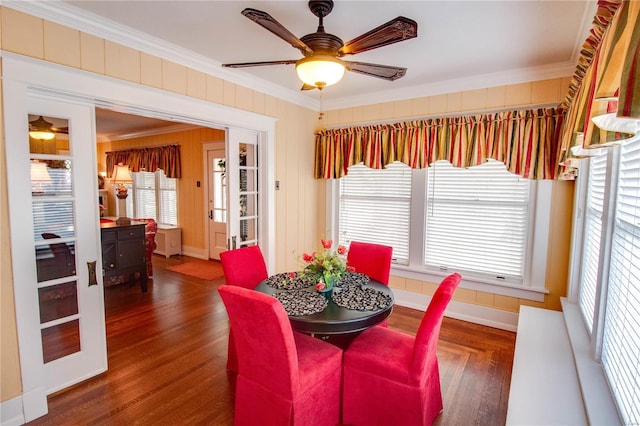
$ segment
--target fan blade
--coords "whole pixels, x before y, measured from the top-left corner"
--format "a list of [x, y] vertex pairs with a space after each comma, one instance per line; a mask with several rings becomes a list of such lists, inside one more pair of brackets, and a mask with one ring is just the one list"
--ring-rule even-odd
[[340, 56], [351, 55], [374, 49], [398, 42], [417, 37], [417, 23], [409, 18], [400, 16], [356, 38], [345, 43], [343, 47], [339, 49], [338, 54]]
[[344, 61], [347, 70], [353, 72], [392, 81], [393, 81], [402, 77], [406, 74], [406, 68], [369, 63], [348, 61]]
[[281, 60], [277, 61], [273, 61], [253, 62], [242, 63], [224, 64], [221, 65], [222, 67], [235, 68], [251, 67], [258, 66], [279, 65], [283, 65], [294, 64], [299, 60]]
[[56, 127], [53, 127], [50, 129], [56, 133], [67, 134], [69, 133], [69, 128], [67, 127], [59, 127], [61, 128]]
[[267, 13], [265, 12], [250, 8], [246, 8], [241, 13], [246, 17], [263, 27], [288, 43], [293, 47], [301, 51], [303, 54], [308, 55], [313, 54], [313, 50], [298, 38]]

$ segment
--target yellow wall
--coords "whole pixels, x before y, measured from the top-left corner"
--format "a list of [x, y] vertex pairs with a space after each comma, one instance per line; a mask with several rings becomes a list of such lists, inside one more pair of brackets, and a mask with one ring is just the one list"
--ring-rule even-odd
[[[324, 234], [324, 181], [313, 180], [314, 130], [319, 126], [333, 126], [375, 121], [428, 116], [438, 114], [553, 102], [559, 102], [566, 92], [569, 79], [561, 79], [506, 86], [329, 111], [322, 123], [318, 123], [316, 112], [157, 57], [4, 7], [0, 7], [0, 48], [7, 51], [216, 103], [276, 118], [275, 151], [275, 179], [280, 181], [280, 190], [275, 193], [275, 221], [276, 273], [298, 268], [296, 254], [318, 246], [319, 236]], [[21, 394], [11, 269], [11, 261], [7, 235], [9, 231], [4, 164], [4, 133], [2, 131], [0, 187], [0, 226], [2, 250], [0, 255], [1, 337], [0, 365], [2, 369], [0, 403]], [[547, 285], [552, 294], [543, 305], [557, 309], [557, 297], [565, 292], [572, 187], [572, 183], [554, 183], [552, 235]], [[183, 154], [183, 170], [193, 167], [180, 187], [180, 211], [202, 212], [203, 196], [193, 182], [202, 178], [202, 150], [197, 148], [199, 137], [186, 137]], [[515, 312], [520, 303], [529, 303], [511, 298], [460, 289], [455, 295], [458, 300]], [[436, 285], [392, 276], [391, 286], [431, 295]], [[196, 234], [204, 227], [194, 218], [181, 217], [181, 224], [192, 230], [184, 235], [185, 245], [205, 246]], [[130, 145], [131, 141], [111, 143], [108, 149]], [[108, 146], [100, 144], [98, 150], [99, 162]], [[153, 145], [165, 143], [154, 137]]]
[[[204, 198], [206, 172], [203, 160], [203, 142], [224, 141], [225, 135], [223, 130], [204, 128], [197, 129], [142, 137], [97, 144], [98, 172], [106, 172], [106, 152], [136, 147], [166, 145], [175, 144], [180, 146], [182, 165], [182, 177], [177, 180], [177, 186], [179, 223], [182, 228], [182, 246], [198, 249], [205, 249], [206, 228]], [[116, 198], [110, 190], [109, 206], [115, 206], [110, 211], [109, 215], [115, 215]], [[202, 184], [197, 186], [198, 181]]]

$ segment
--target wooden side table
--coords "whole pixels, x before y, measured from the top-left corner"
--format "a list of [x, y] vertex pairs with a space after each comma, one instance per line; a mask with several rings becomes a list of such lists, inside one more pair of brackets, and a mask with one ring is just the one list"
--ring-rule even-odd
[[163, 255], [167, 258], [175, 254], [182, 255], [181, 236], [181, 228], [175, 226], [163, 225], [159, 225], [156, 233], [155, 240], [157, 245], [154, 253]]

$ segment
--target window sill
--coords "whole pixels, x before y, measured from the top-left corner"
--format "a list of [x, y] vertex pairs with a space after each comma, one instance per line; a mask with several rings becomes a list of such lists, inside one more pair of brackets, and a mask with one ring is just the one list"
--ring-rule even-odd
[[[544, 288], [536, 288], [502, 282], [497, 282], [481, 278], [463, 274], [463, 279], [459, 287], [493, 294], [540, 302], [544, 302], [544, 296], [550, 292]], [[451, 272], [434, 272], [414, 269], [407, 266], [393, 264], [390, 275], [406, 278], [434, 283], [438, 283]]]
[[589, 338], [584, 326], [578, 305], [570, 302], [565, 298], [561, 298], [561, 302], [568, 334], [577, 372], [583, 399], [589, 421], [589, 424], [617, 425], [621, 423], [601, 365], [594, 360], [590, 350]]

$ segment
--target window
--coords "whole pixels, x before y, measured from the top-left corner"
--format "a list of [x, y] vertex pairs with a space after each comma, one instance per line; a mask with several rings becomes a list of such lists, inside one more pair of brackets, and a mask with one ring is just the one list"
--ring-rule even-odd
[[524, 273], [529, 217], [529, 181], [507, 172], [504, 164], [494, 161], [467, 169], [456, 168], [446, 161], [439, 161], [429, 168], [427, 174], [427, 199], [424, 266], [446, 270], [467, 271], [485, 274], [501, 280], [510, 277], [522, 282]]
[[393, 255], [396, 262], [407, 263], [409, 254], [409, 220], [411, 204], [411, 168], [401, 163], [393, 163], [383, 170], [373, 170], [362, 165], [356, 165], [349, 168], [349, 174], [340, 180], [340, 222], [339, 243], [348, 246], [350, 241], [361, 241], [388, 245], [393, 247]]
[[[640, 354], [640, 137], [636, 136], [622, 146], [609, 149], [610, 160], [606, 162], [607, 154], [589, 159], [590, 167], [586, 213], [584, 222], [585, 242], [580, 260], [582, 273], [579, 280], [578, 299], [590, 335], [594, 361], [600, 362], [623, 424], [640, 424], [640, 386], [638, 379], [640, 372], [638, 361]], [[590, 233], [601, 233], [602, 237], [591, 240]], [[601, 224], [600, 229], [592, 229], [594, 222]], [[602, 306], [602, 312], [598, 312], [598, 306]], [[591, 217], [602, 218], [599, 222]]]
[[132, 212], [130, 215], [135, 218], [152, 218], [160, 224], [171, 225], [177, 225], [177, 179], [173, 178], [167, 178], [162, 170], [154, 172], [134, 172], [132, 175], [134, 181], [132, 185], [128, 185], [130, 195], [127, 199], [127, 211]]
[[603, 216], [607, 162], [607, 152], [603, 154], [592, 158], [590, 162], [588, 182], [588, 192], [585, 213], [585, 224], [582, 271], [581, 276], [581, 288], [579, 304], [583, 318], [590, 333], [594, 322], [596, 292], [600, 252], [602, 220]]
[[337, 235], [340, 243], [345, 245], [354, 240], [391, 245], [394, 251], [394, 265], [407, 265], [409, 270], [446, 275], [446, 271], [464, 271], [476, 278], [498, 284], [523, 285], [528, 266], [527, 255], [530, 251], [529, 236], [533, 193], [530, 181], [509, 173], [501, 162], [491, 161], [482, 165], [468, 169], [453, 168], [448, 162], [438, 162], [426, 170], [413, 170], [401, 163], [392, 163], [383, 170], [373, 170], [360, 165], [350, 167], [348, 175], [339, 180]]

